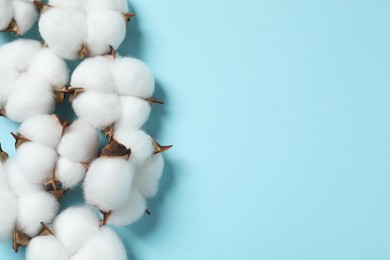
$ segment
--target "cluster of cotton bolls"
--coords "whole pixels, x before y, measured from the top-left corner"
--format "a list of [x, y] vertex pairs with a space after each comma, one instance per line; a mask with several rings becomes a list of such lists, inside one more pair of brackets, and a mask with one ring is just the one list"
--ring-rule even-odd
[[[59, 207], [57, 199], [61, 198], [65, 189], [73, 188], [84, 178], [86, 170], [84, 163], [88, 163], [96, 156], [98, 147], [98, 138], [96, 130], [79, 120], [67, 127], [54, 115], [42, 115], [28, 119], [22, 123], [17, 134], [13, 134], [16, 140], [16, 157], [7, 160], [4, 166], [0, 164], [1, 184], [3, 190], [1, 202], [0, 215], [7, 218], [12, 217], [14, 221], [3, 225], [5, 233], [0, 236], [6, 238], [11, 238], [13, 234], [8, 228], [16, 226], [15, 233], [23, 236], [28, 239], [35, 236], [42, 230], [41, 222], [50, 222], [55, 216]], [[25, 246], [25, 242], [17, 240], [14, 236], [14, 247], [17, 251], [18, 244]], [[16, 215], [11, 213], [16, 206]]]
[[50, 0], [43, 12], [39, 21], [39, 30], [43, 38], [50, 48], [61, 57], [68, 59], [75, 59], [78, 57], [101, 55], [109, 52], [110, 45], [115, 49], [122, 43], [126, 35], [127, 23], [133, 15], [128, 12], [128, 5], [127, 0]]
[[109, 223], [119, 225], [128, 225], [142, 216], [146, 209], [146, 199], [154, 196], [157, 192], [159, 180], [161, 176], [164, 164], [161, 153], [171, 147], [162, 147], [151, 137], [141, 129], [148, 118], [151, 111], [151, 103], [159, 102], [152, 97], [154, 90], [154, 78], [147, 66], [142, 62], [134, 58], [109, 56], [96, 57], [85, 60], [77, 67], [72, 75], [70, 91], [74, 93], [72, 104], [75, 112], [79, 118], [88, 122], [96, 128], [104, 130], [112, 140], [103, 150], [101, 156], [90, 165], [84, 184], [84, 193], [86, 202], [96, 207], [107, 214]]
[[17, 35], [21, 35], [27, 32], [34, 24], [37, 18], [37, 11], [34, 4], [34, 0], [0, 0], [0, 31], [7, 32], [11, 32]]
[[21, 39], [4, 45], [0, 49], [0, 104], [1, 114], [17, 122], [22, 122], [31, 117], [43, 114], [50, 114], [54, 111], [56, 103], [62, 102], [64, 93], [63, 90], [69, 79], [69, 71], [65, 62], [37, 41]]
[[27, 248], [26, 257], [27, 260], [99, 260], [127, 260], [126, 251], [122, 242], [115, 232], [108, 227], [100, 225], [100, 221], [96, 213], [92, 210], [86, 207], [72, 207], [61, 213], [55, 220], [53, 224], [46, 227], [45, 235], [33, 238]]

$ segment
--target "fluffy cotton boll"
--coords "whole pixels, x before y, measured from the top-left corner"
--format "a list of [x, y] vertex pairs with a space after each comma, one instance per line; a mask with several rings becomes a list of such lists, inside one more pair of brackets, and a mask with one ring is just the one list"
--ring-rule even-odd
[[31, 74], [38, 75], [49, 81], [50, 85], [56, 87], [63, 87], [68, 83], [69, 79], [69, 71], [65, 62], [60, 58], [53, 53], [48, 49], [42, 49], [34, 58], [30, 64], [29, 71]]
[[16, 221], [17, 213], [17, 202], [16, 198], [13, 194], [9, 192], [4, 190], [0, 190], [0, 242], [11, 239], [14, 229]]
[[81, 249], [75, 255], [70, 258], [72, 260], [124, 260], [128, 259], [126, 254], [126, 250], [122, 242], [115, 232], [108, 227], [103, 227], [91, 237]]
[[59, 145], [57, 149], [58, 153], [63, 157], [76, 162], [88, 162], [95, 158], [98, 152], [98, 132], [95, 128], [90, 125], [85, 121], [79, 119], [74, 122], [68, 127], [65, 129], [64, 134]]
[[20, 32], [20, 34], [23, 34], [30, 30], [34, 24], [38, 16], [36, 8], [34, 4], [30, 2], [30, 3], [19, 1], [12, 1], [14, 12], [13, 16], [19, 28]]
[[4, 66], [0, 65], [0, 107], [4, 107], [12, 90], [13, 90], [12, 82], [18, 77], [19, 73], [15, 70], [14, 69], [7, 66]]
[[83, 93], [76, 97], [72, 105], [77, 116], [93, 125], [94, 127], [99, 129], [103, 129], [113, 124], [118, 118], [122, 107], [121, 106], [120, 98], [115, 94], [111, 93], [99, 92], [86, 92], [88, 93]]
[[156, 154], [149, 158], [142, 166], [138, 168], [134, 177], [134, 181], [133, 185], [147, 198], [154, 197], [157, 193], [159, 185], [159, 181], [162, 175], [164, 166], [164, 162], [162, 154]]
[[87, 91], [105, 91], [112, 92], [114, 89], [114, 83], [112, 75], [112, 66], [111, 68], [112, 59], [109, 57], [94, 57], [85, 60], [76, 68], [72, 75], [71, 84], [72, 87], [77, 87], [85, 89]]
[[8, 190], [9, 188], [7, 174], [5, 166], [1, 161], [0, 164], [0, 190]]
[[28, 75], [24, 75], [13, 82], [12, 86], [13, 90], [9, 97], [8, 101], [5, 107], [6, 115], [8, 118], [17, 122], [22, 122], [26, 120], [31, 117], [44, 114], [51, 114], [54, 110], [55, 106], [55, 102], [53, 94], [50, 86], [47, 81], [39, 78]]
[[21, 135], [28, 139], [32, 141], [52, 148], [56, 148], [61, 138], [62, 134], [63, 127], [60, 122], [57, 116], [53, 115], [42, 115], [34, 117], [28, 119], [22, 123], [18, 131]]
[[9, 1], [10, 0], [0, 0], [0, 30], [3, 30], [7, 28], [11, 21], [13, 15], [13, 11], [12, 6]]
[[117, 49], [124, 39], [126, 34], [126, 21], [121, 13], [113, 11], [101, 10], [103, 11], [93, 11], [88, 13], [87, 20], [87, 28], [88, 28], [86, 40], [87, 46], [88, 46], [92, 56], [101, 55], [105, 54], [109, 52], [109, 46], [111, 46], [115, 49]]
[[126, 0], [91, 0], [87, 2], [86, 9], [89, 12], [95, 10], [113, 10], [124, 13], [128, 11], [128, 4]]
[[149, 117], [151, 111], [151, 107], [149, 103], [142, 99], [136, 97], [130, 96], [123, 96], [121, 98], [123, 106], [122, 110], [121, 115], [115, 124], [115, 127], [119, 129], [123, 128], [128, 129], [138, 129], [142, 127]]
[[130, 161], [137, 165], [137, 166], [142, 165], [145, 161], [147, 159], [154, 154], [155, 150], [153, 143], [152, 138], [143, 131], [141, 130], [137, 130], [117, 129], [115, 132], [114, 137], [117, 141], [124, 145], [128, 148], [130, 148], [132, 152], [130, 157]]
[[32, 239], [29, 244], [26, 251], [26, 259], [29, 260], [69, 260], [69, 256], [64, 247], [52, 234], [48, 236], [39, 236]]
[[84, 14], [80, 12], [69, 9], [57, 8], [52, 8], [42, 14], [39, 23], [39, 30], [41, 35], [52, 51], [61, 57], [67, 59], [77, 59], [80, 51], [82, 48], [87, 29], [86, 26], [86, 18]]
[[30, 63], [33, 57], [41, 48], [41, 43], [34, 40], [20, 39], [4, 45], [0, 47], [0, 64], [13, 68], [19, 72], [25, 72], [29, 66]]
[[15, 196], [22, 196], [38, 192], [43, 190], [43, 186], [39, 184], [31, 182], [31, 180], [26, 177], [22, 172], [18, 164], [15, 160], [16, 159], [9, 159], [6, 164], [6, 168], [8, 176], [8, 180], [10, 189]]
[[28, 142], [23, 144], [18, 148], [15, 159], [20, 169], [24, 176], [30, 180], [35, 183], [43, 183], [51, 178], [53, 172], [58, 158], [58, 154], [54, 149], [32, 142]]
[[18, 230], [26, 234], [31, 237], [35, 236], [40, 232], [42, 228], [40, 223], [50, 223], [56, 215], [58, 211], [59, 207], [59, 203], [54, 196], [46, 192], [39, 192], [30, 194], [20, 197], [18, 201], [18, 211], [17, 224]]
[[62, 184], [62, 188], [64, 189], [68, 189], [73, 188], [76, 186], [84, 179], [86, 171], [85, 167], [82, 163], [69, 160], [65, 158], [60, 158], [57, 163], [55, 173], [56, 173], [56, 177]]
[[130, 194], [126, 201], [120, 208], [113, 210], [109, 219], [108, 223], [119, 226], [124, 226], [132, 224], [143, 216], [145, 212], [147, 207], [147, 203], [145, 197], [141, 194], [137, 188], [133, 186], [131, 190]]
[[127, 57], [123, 58], [119, 56], [116, 60], [113, 71], [116, 84], [116, 92], [122, 95], [130, 95], [144, 98], [148, 98], [152, 96], [154, 91], [154, 79], [152, 74], [148, 67], [141, 61], [136, 59]]
[[88, 204], [96, 206], [99, 210], [109, 211], [122, 205], [126, 200], [130, 192], [134, 174], [134, 168], [125, 159], [117, 158], [101, 157], [92, 163], [87, 173], [84, 183], [84, 196]]
[[[78, 11], [85, 11], [85, 6], [88, 1], [89, 0], [49, 0], [49, 5], [56, 7], [62, 7]], [[94, 1], [96, 0], [92, 0]]]
[[74, 255], [84, 244], [93, 234], [99, 230], [99, 220], [97, 216], [91, 209], [84, 207], [73, 207], [67, 209], [58, 216], [55, 221], [53, 230], [57, 238], [64, 246], [69, 255]]

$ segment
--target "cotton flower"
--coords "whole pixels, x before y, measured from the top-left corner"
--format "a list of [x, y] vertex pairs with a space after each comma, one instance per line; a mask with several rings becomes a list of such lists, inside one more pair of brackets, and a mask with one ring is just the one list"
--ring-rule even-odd
[[94, 211], [86, 207], [73, 207], [66, 210], [59, 215], [54, 222], [52, 231], [48, 226], [49, 235], [45, 236], [40, 236], [33, 238], [27, 248], [26, 255], [26, 260], [53, 260], [51, 259], [68, 260], [126, 260], [127, 258], [125, 247], [120, 239], [113, 230], [106, 226], [99, 227], [99, 219]]
[[17, 35], [21, 35], [27, 32], [34, 24], [37, 18], [37, 12], [32, 0], [0, 0], [0, 31], [11, 32]]
[[64, 61], [47, 49], [42, 47], [38, 41], [20, 39], [4, 45], [0, 49], [0, 113], [17, 122], [22, 122], [34, 116], [53, 113], [55, 107], [56, 101], [60, 102], [63, 88], [67, 84], [69, 75], [67, 66]]
[[48, 45], [50, 49], [60, 56], [67, 59], [75, 59], [84, 57], [86, 55], [90, 55], [94, 56], [108, 53], [111, 45], [116, 50], [124, 40], [126, 33], [128, 20], [133, 16], [128, 13], [128, 5], [126, 0], [86, 0], [80, 1], [58, 0], [50, 0], [43, 11], [39, 23], [39, 29], [43, 38]]

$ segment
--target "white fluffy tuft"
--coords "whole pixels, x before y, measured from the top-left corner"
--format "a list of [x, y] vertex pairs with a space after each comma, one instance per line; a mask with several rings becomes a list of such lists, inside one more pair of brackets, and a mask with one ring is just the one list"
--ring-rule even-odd
[[144, 165], [139, 166], [134, 177], [134, 186], [137, 187], [140, 192], [147, 198], [153, 197], [157, 194], [159, 186], [159, 181], [163, 173], [164, 163], [163, 156], [160, 154], [156, 154], [151, 157], [145, 161]]
[[47, 236], [39, 236], [32, 239], [29, 244], [26, 251], [26, 259], [29, 260], [69, 260], [69, 256], [64, 247], [57, 239], [56, 237], [51, 235]]
[[62, 184], [62, 188], [65, 189], [70, 189], [75, 187], [84, 179], [86, 172], [85, 166], [81, 163], [72, 161], [65, 158], [60, 158], [57, 163], [55, 173], [56, 173], [56, 177]]
[[142, 127], [145, 123], [149, 117], [151, 111], [151, 107], [149, 103], [142, 99], [136, 97], [130, 96], [121, 97], [122, 101], [123, 107], [121, 114], [119, 118], [116, 122], [115, 125], [118, 130], [123, 128], [128, 129], [138, 129]]
[[11, 193], [5, 190], [0, 190], [0, 242], [11, 239], [15, 226], [17, 214], [17, 201], [14, 195]]
[[129, 195], [134, 174], [134, 168], [125, 160], [121, 158], [100, 157], [91, 164], [84, 182], [84, 195], [87, 203], [95, 206], [101, 210], [108, 211], [120, 207], [126, 200]]

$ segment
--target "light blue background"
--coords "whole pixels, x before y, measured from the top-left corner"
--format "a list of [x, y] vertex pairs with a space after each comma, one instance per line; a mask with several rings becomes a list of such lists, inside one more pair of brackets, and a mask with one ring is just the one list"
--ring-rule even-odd
[[[158, 84], [157, 97], [166, 100], [164, 107], [156, 106], [148, 129], [163, 144], [175, 144], [174, 149], [167, 153], [167, 166], [160, 193], [149, 203], [153, 215], [119, 231], [129, 251], [130, 257], [143, 260], [186, 259], [284, 259], [288, 260], [325, 259], [390, 259], [390, 25], [390, 2], [386, 0], [371, 1], [353, 0], [338, 1], [280, 0], [215, 1], [133, 0], [132, 5], [137, 17], [130, 24], [128, 37], [120, 52], [125, 55], [132, 55], [145, 61], [155, 73]], [[0, 139], [8, 151], [12, 147], [8, 132], [17, 128], [2, 118]], [[14, 256], [8, 244], [0, 246], [0, 259], [22, 259], [23, 255]], [[10, 41], [12, 37], [1, 35], [1, 42]]]

